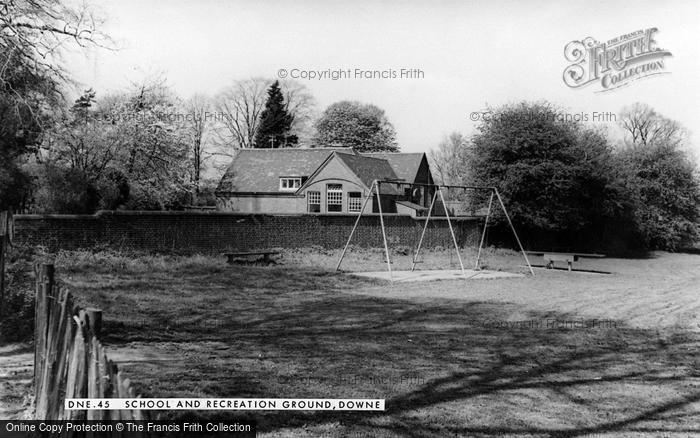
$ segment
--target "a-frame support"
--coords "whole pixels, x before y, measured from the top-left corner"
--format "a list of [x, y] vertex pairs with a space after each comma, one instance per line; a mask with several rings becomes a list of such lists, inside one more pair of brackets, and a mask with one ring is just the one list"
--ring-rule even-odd
[[[340, 267], [348, 249], [353, 236], [358, 226], [367, 204], [376, 192], [377, 203], [378, 205], [385, 255], [390, 279], [393, 284], [393, 275], [387, 237], [385, 227], [381, 202], [380, 188], [380, 181], [375, 180], [370, 188], [369, 193], [362, 206], [336, 267], [336, 271], [340, 270]], [[432, 198], [431, 203], [418, 246], [413, 258], [411, 271], [414, 271], [435, 203], [438, 193], [445, 209], [445, 213], [453, 242], [464, 278], [468, 279], [461, 256], [455, 233], [451, 223], [449, 212], [445, 204], [445, 200], [439, 185], [424, 185], [428, 187], [435, 187], [436, 190]], [[478, 251], [475, 269], [478, 270], [479, 263], [483, 245], [485, 241], [486, 229], [491, 213], [494, 196], [496, 197], [518, 244], [519, 248], [522, 253], [530, 273], [534, 276], [534, 272], [517, 233], [511, 220], [498, 190], [494, 187], [490, 187], [491, 193], [486, 217]], [[465, 186], [460, 188], [473, 189], [486, 189], [486, 187], [471, 187]], [[448, 186], [451, 187], [460, 187], [458, 186]]]
[[475, 270], [479, 270], [479, 263], [482, 250], [486, 235], [489, 217], [490, 217], [491, 210], [494, 196], [494, 192], [492, 191], [490, 196], [488, 205], [487, 214], [485, 218], [484, 227], [482, 233], [478, 250], [477, 258], [475, 264]]
[[336, 271], [339, 271], [342, 262], [350, 244], [352, 238], [357, 228], [363, 213], [369, 200], [372, 199], [373, 192], [377, 181], [374, 181], [370, 188], [368, 195], [365, 200], [360, 211], [352, 229], [350, 235], [342, 252], [340, 258], [336, 267]]
[[426, 232], [428, 225], [437, 196], [440, 195], [441, 200], [446, 216], [451, 235], [460, 265], [463, 277], [467, 278], [454, 230], [451, 224], [451, 220], [445, 202], [444, 196], [439, 186], [438, 186], [433, 196], [428, 214], [419, 242], [418, 246], [414, 255], [411, 272], [414, 271]]
[[501, 206], [505, 216], [510, 226], [510, 227], [514, 234], [516, 240], [522, 253], [527, 265], [530, 271], [531, 275], [535, 275], [526, 253], [523, 247], [515, 229], [510, 218], [500, 195], [497, 188], [494, 187], [493, 190]]
[[385, 252], [387, 266], [391, 282], [393, 283], [393, 276], [387, 238], [385, 228], [381, 203], [380, 188], [380, 181], [374, 180], [370, 188], [369, 193], [362, 206], [360, 213], [359, 213], [343, 251], [336, 267], [336, 271], [340, 270], [340, 267], [357, 227], [365, 210], [367, 203], [373, 196], [376, 193], [378, 208]]
[[411, 271], [413, 272], [417, 263], [418, 257], [422, 244], [432, 212], [438, 192], [437, 193], [437, 189], [434, 193], [429, 209], [425, 224], [422, 231], [418, 246], [414, 255]]

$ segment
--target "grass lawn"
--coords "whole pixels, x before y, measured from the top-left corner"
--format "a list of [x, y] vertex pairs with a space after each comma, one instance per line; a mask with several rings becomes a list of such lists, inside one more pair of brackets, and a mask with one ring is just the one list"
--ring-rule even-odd
[[[58, 257], [59, 273], [84, 304], [103, 307], [105, 342], [145, 395], [162, 397], [385, 398], [387, 411], [379, 413], [295, 412], [258, 412], [245, 414], [257, 419], [262, 436], [565, 436], [700, 436], [699, 306], [700, 256], [660, 254], [646, 260], [605, 260], [611, 276], [538, 270], [536, 278], [437, 282], [394, 285], [333, 273], [338, 252], [286, 252], [277, 266], [228, 266], [222, 260], [205, 257], [143, 257], [135, 260], [125, 256], [67, 252]], [[346, 270], [381, 269], [381, 252], [368, 251], [354, 256]], [[492, 250], [486, 258], [490, 268], [518, 267], [517, 255]], [[438, 251], [429, 258], [450, 264]], [[409, 256], [396, 254], [395, 264], [405, 263]], [[199, 413], [208, 416], [240, 414]]]

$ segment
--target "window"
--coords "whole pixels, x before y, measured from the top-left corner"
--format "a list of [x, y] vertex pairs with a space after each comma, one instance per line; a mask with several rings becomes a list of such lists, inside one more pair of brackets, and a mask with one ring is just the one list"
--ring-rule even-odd
[[302, 183], [302, 177], [280, 177], [280, 183], [279, 190], [284, 191], [295, 191], [301, 187]]
[[308, 212], [313, 213], [319, 213], [321, 210], [321, 193], [317, 191], [308, 191], [307, 194], [307, 206]]
[[361, 192], [348, 192], [348, 212], [360, 212], [362, 208], [362, 196]]
[[327, 212], [342, 212], [343, 202], [342, 184], [327, 184]]

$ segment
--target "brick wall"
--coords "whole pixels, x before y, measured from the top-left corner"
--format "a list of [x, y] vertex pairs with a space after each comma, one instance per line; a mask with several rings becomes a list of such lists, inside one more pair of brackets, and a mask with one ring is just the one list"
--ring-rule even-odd
[[[273, 215], [209, 212], [145, 212], [103, 211], [93, 215], [15, 215], [15, 242], [44, 246], [50, 250], [88, 248], [99, 246], [107, 246], [118, 249], [129, 249], [191, 253], [213, 253], [228, 250], [241, 250], [321, 246], [325, 248], [340, 248], [345, 244], [357, 216], [351, 215]], [[391, 247], [413, 247], [418, 243], [425, 219], [394, 215], [385, 215], [387, 236]], [[378, 214], [363, 216], [351, 244], [366, 247], [382, 247], [383, 241]], [[452, 219], [458, 242], [461, 246], [478, 245], [481, 220], [470, 218]], [[453, 246], [446, 219], [435, 218], [430, 221], [424, 242], [424, 247]]]

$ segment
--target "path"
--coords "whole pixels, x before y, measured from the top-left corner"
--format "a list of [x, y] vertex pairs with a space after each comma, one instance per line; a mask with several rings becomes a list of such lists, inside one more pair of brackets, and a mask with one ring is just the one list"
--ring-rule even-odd
[[11, 344], [0, 346], [0, 419], [4, 420], [24, 418], [28, 407], [27, 398], [30, 393], [32, 380], [33, 368], [33, 351], [30, 346], [23, 344]]

